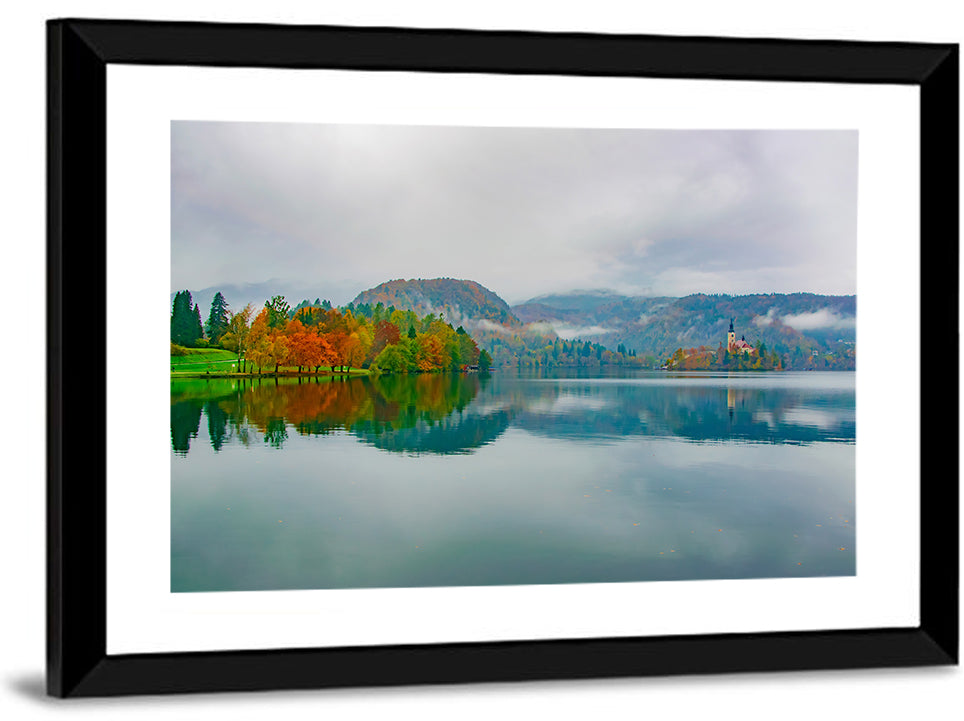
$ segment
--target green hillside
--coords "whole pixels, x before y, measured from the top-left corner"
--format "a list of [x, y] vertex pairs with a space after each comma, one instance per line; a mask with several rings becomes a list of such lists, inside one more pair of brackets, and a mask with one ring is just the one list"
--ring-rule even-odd
[[769, 349], [781, 352], [828, 350], [841, 346], [852, 346], [856, 339], [856, 297], [797, 293], [793, 294], [759, 294], [736, 296], [721, 294], [696, 294], [680, 298], [654, 298], [599, 295], [597, 304], [589, 303], [586, 294], [574, 294], [571, 299], [563, 295], [540, 298], [512, 307], [513, 312], [526, 323], [543, 322], [551, 324], [560, 334], [573, 335], [612, 347], [623, 345], [643, 353], [665, 358], [679, 348], [704, 346], [716, 347], [725, 340], [731, 318], [738, 338], [743, 337], [753, 346], [762, 341]]
[[680, 298], [624, 296], [612, 291], [578, 291], [568, 294], [544, 295], [512, 307], [492, 291], [474, 281], [445, 278], [389, 281], [358, 294], [349, 308], [369, 316], [376, 307], [443, 316], [447, 322], [463, 326], [493, 358], [496, 366], [509, 363], [544, 366], [625, 364], [658, 367], [680, 349], [717, 349], [724, 345], [731, 320], [738, 339], [743, 339], [756, 350], [763, 346], [769, 357], [777, 353], [781, 368], [852, 368], [855, 364], [856, 320], [856, 296], [833, 296], [808, 293], [731, 295], [723, 294], [695, 294]]
[[352, 304], [356, 308], [360, 306], [375, 306], [380, 302], [386, 307], [392, 306], [401, 310], [412, 310], [421, 315], [429, 313], [443, 314], [447, 321], [458, 324], [468, 321], [485, 320], [512, 328], [521, 328], [522, 324], [513, 314], [507, 303], [495, 293], [474, 281], [449, 278], [394, 280], [383, 283], [356, 296]]

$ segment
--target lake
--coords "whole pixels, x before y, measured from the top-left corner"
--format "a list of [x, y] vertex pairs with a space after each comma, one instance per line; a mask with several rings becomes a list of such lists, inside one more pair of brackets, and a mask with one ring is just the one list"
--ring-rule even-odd
[[171, 380], [171, 591], [179, 592], [580, 583], [836, 576], [855, 574], [855, 374], [846, 372], [757, 373], [569, 372], [552, 376], [501, 370], [490, 375], [456, 374], [335, 378]]

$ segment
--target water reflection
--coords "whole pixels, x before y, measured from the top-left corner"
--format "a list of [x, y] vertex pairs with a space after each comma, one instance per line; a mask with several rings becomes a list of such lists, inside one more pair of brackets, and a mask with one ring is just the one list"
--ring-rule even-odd
[[187, 455], [205, 416], [209, 443], [218, 452], [227, 444], [247, 445], [256, 441], [281, 449], [292, 434], [311, 437], [346, 431], [362, 442], [385, 451], [406, 454], [464, 454], [492, 443], [512, 426], [548, 438], [599, 443], [635, 436], [673, 437], [700, 443], [724, 442], [802, 444], [824, 441], [852, 444], [855, 440], [855, 402], [853, 373], [681, 375], [655, 374], [602, 378], [542, 378], [530, 376], [460, 374], [230, 381], [221, 379], [174, 381], [171, 390], [171, 438], [174, 452]]
[[550, 377], [498, 375], [429, 375], [369, 378], [176, 381], [171, 386], [171, 592], [623, 582], [854, 575], [856, 566], [854, 375], [829, 373], [714, 375], [638, 374], [630, 377]]

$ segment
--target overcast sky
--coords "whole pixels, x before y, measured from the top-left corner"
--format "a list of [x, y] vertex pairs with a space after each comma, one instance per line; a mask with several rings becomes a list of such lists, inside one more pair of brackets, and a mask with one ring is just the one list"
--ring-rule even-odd
[[809, 292], [850, 295], [856, 292], [857, 131], [732, 131], [481, 128], [192, 122], [172, 122], [172, 291], [267, 282], [296, 302], [309, 295], [345, 304], [361, 291], [390, 279], [450, 277], [476, 280], [513, 304], [543, 294], [581, 289], [607, 289], [634, 295], [685, 295], [691, 293]]

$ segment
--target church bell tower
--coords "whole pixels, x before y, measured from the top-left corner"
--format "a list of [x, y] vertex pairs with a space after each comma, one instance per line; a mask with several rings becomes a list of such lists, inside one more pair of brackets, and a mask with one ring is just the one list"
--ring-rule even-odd
[[734, 319], [731, 318], [729, 329], [727, 336], [727, 350], [732, 352], [735, 342], [735, 333], [733, 323]]

